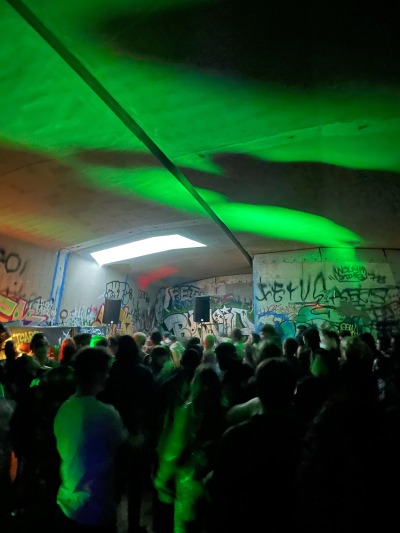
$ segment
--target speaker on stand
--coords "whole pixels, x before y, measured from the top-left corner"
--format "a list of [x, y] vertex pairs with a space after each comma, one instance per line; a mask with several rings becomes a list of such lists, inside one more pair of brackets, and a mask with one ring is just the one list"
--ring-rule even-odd
[[209, 323], [210, 319], [210, 296], [199, 296], [194, 298], [194, 311], [193, 320], [198, 323], [203, 322]]
[[203, 338], [204, 329], [202, 328], [206, 328], [206, 323], [210, 323], [210, 296], [197, 296], [194, 300], [194, 311], [193, 318], [194, 322], [201, 324], [201, 334], [200, 336], [202, 342]]
[[119, 323], [121, 306], [123, 301], [120, 299], [113, 299], [105, 298], [103, 318], [103, 324], [111, 325]]

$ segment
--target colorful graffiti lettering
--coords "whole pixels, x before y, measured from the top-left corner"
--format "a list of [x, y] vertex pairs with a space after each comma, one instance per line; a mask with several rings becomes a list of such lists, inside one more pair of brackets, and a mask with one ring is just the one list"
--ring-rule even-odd
[[119, 332], [120, 334], [129, 335], [133, 334], [135, 331], [132, 314], [130, 310], [127, 306], [125, 306], [121, 308], [120, 315], [120, 327]]
[[[348, 329], [352, 334], [367, 331], [376, 332], [385, 325], [400, 327], [400, 286], [393, 283], [386, 284], [386, 279], [393, 279], [388, 265], [369, 266], [368, 270], [361, 264], [350, 264], [339, 266], [328, 263], [307, 264], [285, 264], [275, 268], [270, 266], [267, 274], [274, 276], [271, 281], [265, 281], [262, 275], [258, 277], [255, 300], [256, 306], [257, 327], [259, 331], [264, 323], [271, 323], [275, 328], [292, 334], [298, 324], [312, 324], [322, 328], [327, 327], [337, 330]], [[296, 271], [300, 275], [297, 282], [293, 275]], [[343, 286], [348, 281], [348, 286]]]
[[55, 318], [55, 314], [54, 303], [39, 297], [29, 301], [19, 297], [13, 297], [0, 294], [0, 319], [5, 322], [20, 321], [27, 325], [33, 324], [40, 325], [53, 325]]
[[34, 334], [39, 333], [39, 331], [34, 329], [29, 329], [29, 330], [22, 332], [17, 333], [11, 332], [12, 336], [12, 340], [14, 341], [17, 346], [24, 343], [30, 343], [31, 340]]

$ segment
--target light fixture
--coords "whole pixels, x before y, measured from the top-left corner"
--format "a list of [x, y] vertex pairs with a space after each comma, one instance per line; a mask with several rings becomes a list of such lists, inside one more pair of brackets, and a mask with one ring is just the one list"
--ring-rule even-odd
[[154, 237], [110, 248], [96, 252], [90, 254], [100, 266], [121, 261], [166, 251], [179, 249], [201, 247], [205, 247], [205, 245], [177, 234], [173, 235]]

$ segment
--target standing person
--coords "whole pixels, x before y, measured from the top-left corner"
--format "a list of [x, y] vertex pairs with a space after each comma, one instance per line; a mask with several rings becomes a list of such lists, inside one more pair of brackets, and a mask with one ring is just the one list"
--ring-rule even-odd
[[56, 416], [54, 426], [57, 448], [61, 461], [60, 473], [61, 483], [57, 497], [57, 503], [59, 507], [59, 514], [57, 532], [62, 533], [83, 533], [91, 531], [101, 533], [115, 533], [116, 519], [116, 499], [114, 495], [114, 462], [119, 448], [128, 437], [120, 416], [114, 407], [104, 404], [96, 399], [96, 395], [103, 390], [107, 381], [110, 357], [104, 348], [89, 348], [81, 349], [74, 362], [75, 378], [77, 386], [76, 393], [63, 403]]
[[147, 354], [144, 350], [144, 349], [146, 342], [147, 337], [146, 336], [143, 332], [136, 332], [133, 336], [133, 338], [137, 346], [139, 351], [139, 355], [140, 363], [143, 363]]
[[91, 338], [91, 334], [89, 333], [80, 333], [78, 334], [77, 334], [73, 337], [76, 347], [77, 350], [80, 350], [81, 348], [90, 346]]
[[32, 354], [33, 359], [41, 374], [51, 368], [57, 368], [60, 364], [55, 360], [50, 359], [48, 355], [49, 351], [49, 343], [46, 337], [43, 334], [40, 338], [37, 333], [32, 339], [30, 346]]
[[244, 355], [244, 345], [242, 331], [238, 328], [234, 328], [236, 329], [233, 329], [230, 336], [231, 340], [234, 345], [236, 349], [237, 356], [241, 358], [239, 359], [243, 359]]
[[219, 370], [217, 361], [214, 347], [216, 340], [214, 334], [206, 334], [203, 344], [204, 346], [204, 350], [202, 358], [202, 363], [211, 366], [218, 374]]
[[227, 430], [222, 438], [218, 457], [215, 463], [214, 474], [210, 485], [214, 515], [210, 523], [209, 532], [227, 532], [278, 533], [295, 529], [294, 512], [296, 503], [295, 492], [296, 473], [300, 462], [304, 429], [303, 423], [297, 416], [292, 406], [296, 382], [295, 376], [289, 364], [282, 358], [266, 359], [258, 366], [256, 376], [256, 388], [262, 411], [242, 423], [234, 426]]
[[114, 362], [110, 371], [110, 376], [104, 391], [100, 397], [101, 400], [114, 406], [120, 415], [125, 426], [129, 433], [131, 442], [135, 444], [121, 460], [123, 467], [121, 474], [120, 485], [121, 493], [126, 488], [128, 504], [128, 533], [137, 533], [143, 530], [140, 525], [141, 507], [144, 492], [150, 480], [150, 462], [149, 451], [154, 421], [154, 380], [151, 370], [140, 363], [139, 349], [134, 339], [129, 335], [122, 335], [120, 339]]

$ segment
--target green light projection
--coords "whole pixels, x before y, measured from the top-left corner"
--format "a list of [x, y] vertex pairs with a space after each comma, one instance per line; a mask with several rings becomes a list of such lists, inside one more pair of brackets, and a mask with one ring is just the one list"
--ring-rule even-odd
[[[197, 188], [198, 192], [214, 211], [221, 220], [233, 231], [249, 232], [271, 238], [293, 240], [331, 247], [353, 247], [361, 243], [361, 238], [352, 231], [341, 226], [326, 218], [308, 213], [276, 206], [256, 205], [234, 202], [230, 202], [226, 196], [212, 191]], [[113, 191], [129, 193], [143, 199], [152, 200], [157, 203], [171, 207], [175, 209], [200, 216], [204, 215], [202, 208], [180, 184], [165, 169], [142, 169], [138, 170], [91, 167], [86, 169], [87, 178], [98, 184]], [[154, 184], [162, 184], [162, 188], [156, 188]]]
[[[64, 62], [11, 7], [3, 2], [1, 6], [0, 27], [0, 62], [3, 67], [0, 88], [0, 139], [4, 145], [24, 147], [31, 151], [40, 151], [54, 157], [61, 157], [73, 153], [82, 148], [95, 148], [126, 149], [139, 152], [144, 152], [143, 145], [120, 123], [108, 108]], [[18, 50], [18, 59], [9, 60], [15, 56], [15, 50]]]
[[[225, 78], [187, 68], [153, 62], [147, 59], [117, 55], [83, 32], [88, 19], [95, 23], [96, 17], [123, 11], [128, 3], [118, 0], [112, 6], [93, 0], [84, 3], [60, 1], [52, 4], [43, 0], [27, 3], [88, 66], [103, 84], [126, 108], [175, 163], [214, 174], [222, 172], [210, 158], [215, 154], [226, 152], [251, 154], [263, 159], [281, 161], [315, 161], [340, 164], [356, 168], [399, 170], [400, 166], [397, 150], [400, 108], [395, 92], [374, 90], [357, 92], [296, 90]], [[91, 91], [9, 6], [3, 5], [0, 28], [3, 41], [0, 50], [0, 59], [6, 67], [1, 85], [1, 134], [4, 144], [24, 146], [60, 158], [90, 149], [102, 149], [142, 153], [146, 150]], [[351, 231], [326, 218], [277, 206], [259, 206], [231, 202], [220, 194], [202, 190], [202, 195], [231, 230], [255, 233], [268, 237], [295, 240], [328, 246], [348, 246], [360, 244], [362, 239]], [[143, 198], [187, 212], [203, 214], [196, 202], [165, 170], [143, 169], [123, 172], [119, 169], [86, 169], [95, 186]], [[150, 7], [148, 3], [136, 1], [134, 5], [139, 12]], [[157, 7], [167, 9], [175, 2], [159, 0]], [[359, 129], [361, 118], [369, 121], [371, 127]], [[18, 61], [8, 61], [15, 49], [19, 50]], [[201, 160], [197, 155], [200, 150], [207, 156]]]
[[[397, 154], [400, 126], [400, 105], [396, 90], [358, 87], [330, 90], [292, 89], [224, 77], [136, 57], [118, 54], [97, 38], [94, 28], [97, 20], [135, 9], [139, 18], [151, 10], [166, 9], [189, 2], [167, 0], [155, 2], [117, 0], [111, 4], [92, 0], [85, 2], [61, 0], [54, 2], [36, 1], [26, 2], [89, 68], [100, 81], [138, 122], [175, 163], [189, 167], [195, 162], [192, 154], [202, 152], [210, 155], [226, 151], [253, 154], [269, 160], [284, 161], [316, 161], [364, 169], [400, 170], [400, 161]], [[115, 118], [105, 109], [100, 116], [94, 117], [92, 112], [101, 106], [77, 78], [48, 47], [13, 13], [5, 13], [0, 22], [3, 37], [12, 34], [12, 39], [5, 39], [0, 53], [9, 67], [15, 71], [1, 92], [7, 97], [9, 113], [12, 108], [31, 108], [24, 121], [16, 124], [4, 121], [8, 126], [2, 135], [10, 141], [32, 146], [32, 139], [28, 139], [27, 131], [37, 131], [42, 149], [57, 150], [57, 145], [80, 146], [117, 146], [121, 149], [142, 149], [128, 134], [113, 135], [115, 129], [120, 130]], [[53, 117], [54, 129], [36, 128], [45, 107], [47, 116]], [[17, 82], [21, 89], [18, 107], [10, 105]], [[7, 60], [16, 48], [20, 51], [19, 61], [12, 65]], [[207, 158], [202, 163], [195, 159], [197, 168], [205, 168]], [[82, 116], [74, 117], [72, 111], [82, 109]], [[73, 109], [66, 103], [72, 99], [75, 104]], [[42, 110], [37, 103], [38, 99], [43, 102]]]

